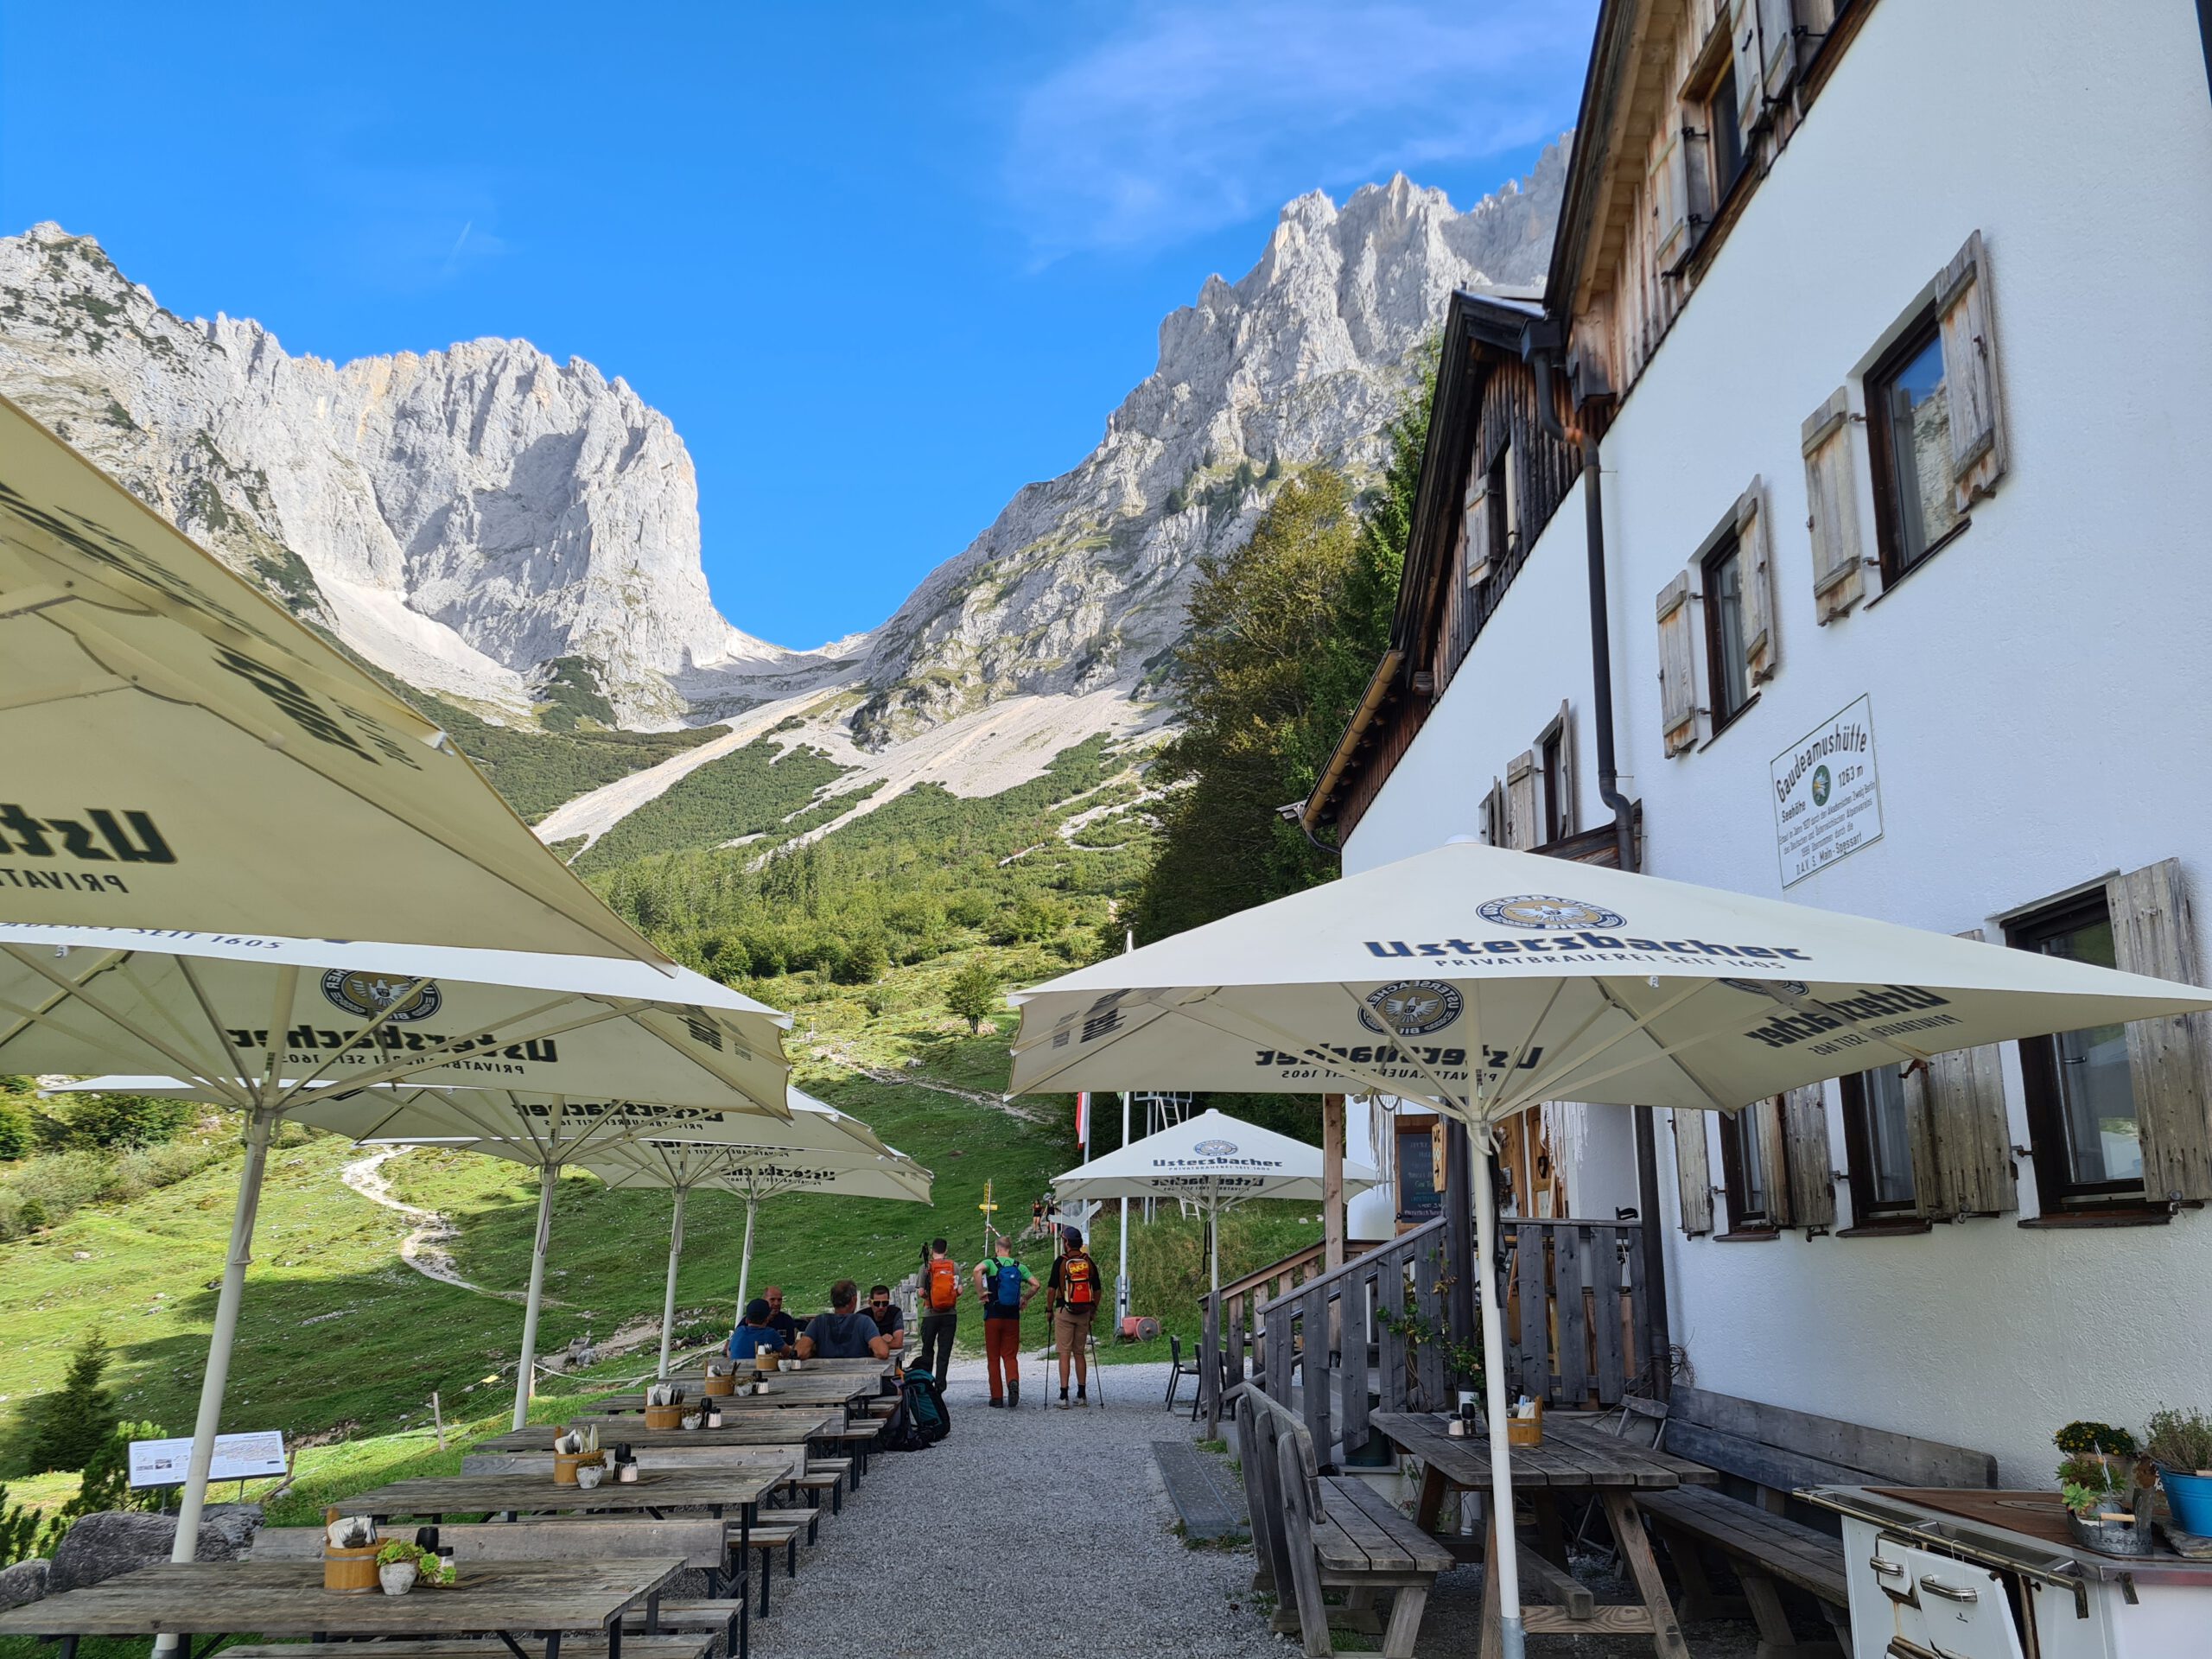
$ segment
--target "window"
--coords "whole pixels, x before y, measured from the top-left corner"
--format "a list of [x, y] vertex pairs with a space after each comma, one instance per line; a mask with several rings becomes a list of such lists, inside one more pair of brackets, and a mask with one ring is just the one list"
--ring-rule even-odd
[[1721, 1114], [1719, 1129], [1729, 1229], [1731, 1234], [1756, 1234], [1775, 1230], [1773, 1182], [1776, 1173], [1770, 1167], [1764, 1122], [1776, 1109], [1772, 1102], [1759, 1102], [1740, 1111]]
[[1518, 551], [1519, 514], [1510, 443], [1501, 448], [1488, 469], [1485, 494], [1489, 512], [1489, 545], [1491, 562], [1510, 560]]
[[[2111, 1024], [2020, 1042], [2034, 1166], [2044, 1210], [2077, 1209], [2117, 1199], [2139, 1199], [2144, 1192], [2141, 1131], [2124, 1025]], [[2007, 942], [2018, 948], [2106, 967], [2117, 967], [2113, 928], [2106, 892], [2101, 888], [2012, 922]]]
[[1744, 563], [1738, 538], [1732, 531], [1705, 556], [1701, 568], [1711, 719], [1716, 734], [1747, 706], [1751, 696], [1745, 646]]
[[1711, 200], [1716, 213], [1744, 169], [1745, 153], [1739, 122], [1738, 86], [1732, 62], [1729, 63], [1708, 93], [1706, 114], [1710, 141]]
[[1955, 504], [1951, 404], [1941, 327], [1933, 309], [1916, 321], [1866, 377], [1867, 423], [1875, 486], [1881, 567], [1885, 583], [1895, 582], [1949, 538], [1964, 521]]
[[1886, 1065], [1841, 1079], [1846, 1144], [1854, 1225], [1918, 1213], [1919, 1203], [1913, 1168], [1905, 1088], [1900, 1069]]
[[1574, 786], [1571, 718], [1567, 706], [1562, 702], [1560, 713], [1538, 740], [1541, 794], [1541, 845], [1554, 844], [1575, 832], [1576, 822], [1573, 803]]

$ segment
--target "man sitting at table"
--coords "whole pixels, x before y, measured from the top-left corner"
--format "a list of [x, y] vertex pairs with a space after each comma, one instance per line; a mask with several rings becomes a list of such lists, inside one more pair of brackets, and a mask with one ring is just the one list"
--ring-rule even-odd
[[903, 1351], [906, 1344], [903, 1311], [893, 1301], [890, 1288], [886, 1285], [879, 1284], [871, 1287], [865, 1313], [893, 1353]]
[[768, 1325], [783, 1337], [787, 1347], [795, 1344], [799, 1331], [798, 1321], [784, 1309], [784, 1296], [780, 1286], [771, 1285], [765, 1287], [761, 1294], [771, 1309]]
[[816, 1317], [798, 1338], [798, 1357], [864, 1358], [887, 1359], [892, 1344], [880, 1332], [869, 1316], [857, 1308], [857, 1285], [850, 1279], [838, 1281], [830, 1292], [831, 1311]]
[[761, 1353], [781, 1354], [786, 1351], [785, 1337], [772, 1325], [772, 1307], [765, 1299], [756, 1298], [747, 1303], [741, 1319], [726, 1345], [726, 1353], [734, 1360], [753, 1359]]

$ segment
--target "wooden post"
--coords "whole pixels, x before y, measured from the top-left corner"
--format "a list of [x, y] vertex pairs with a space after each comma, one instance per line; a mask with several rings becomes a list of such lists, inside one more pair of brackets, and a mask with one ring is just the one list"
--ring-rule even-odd
[[1342, 1094], [1328, 1094], [1322, 1096], [1323, 1212], [1325, 1267], [1331, 1270], [1341, 1267], [1345, 1260], [1347, 1227], [1344, 1182], [1344, 1166], [1346, 1152], [1346, 1102]]

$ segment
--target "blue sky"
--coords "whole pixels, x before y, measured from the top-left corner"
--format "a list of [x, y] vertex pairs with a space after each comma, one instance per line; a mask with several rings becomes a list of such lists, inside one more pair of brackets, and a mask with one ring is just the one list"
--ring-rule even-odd
[[292, 351], [340, 359], [488, 335], [518, 336], [624, 378], [673, 420], [697, 461], [707, 571], [721, 610], [748, 632], [799, 646], [880, 622], [928, 569], [962, 549], [1020, 485], [1070, 467], [1098, 441], [1108, 413], [1155, 362], [1158, 321], [1216, 271], [1236, 278], [1256, 259], [1281, 202], [1316, 186], [1342, 197], [1400, 168], [1465, 206], [1518, 172], [1573, 119], [1594, 9], [1592, 0], [1462, 0], [1438, 5], [1249, 0], [783, 5], [292, 4], [13, 6], [0, 10], [0, 232], [48, 219], [102, 240], [124, 271], [179, 314], [256, 316]]

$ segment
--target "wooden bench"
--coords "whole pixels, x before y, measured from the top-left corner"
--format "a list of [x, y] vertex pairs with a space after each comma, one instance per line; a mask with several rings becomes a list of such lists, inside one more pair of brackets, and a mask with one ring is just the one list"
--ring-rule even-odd
[[1301, 1421], [1286, 1407], [1248, 1383], [1235, 1390], [1239, 1451], [1259, 1567], [1254, 1583], [1294, 1605], [1306, 1654], [1316, 1659], [1336, 1653], [1325, 1591], [1339, 1590], [1346, 1595], [1338, 1621], [1356, 1629], [1373, 1629], [1372, 1599], [1379, 1590], [1394, 1593], [1382, 1649], [1387, 1659], [1410, 1659], [1434, 1578], [1455, 1560], [1442, 1541], [1422, 1531], [1357, 1477], [1320, 1478], [1312, 1439]]
[[[1639, 1505], [1667, 1548], [1684, 1591], [1680, 1612], [1686, 1621], [1748, 1611], [1760, 1637], [1757, 1659], [1816, 1659], [1848, 1651], [1849, 1639], [1845, 1556], [1837, 1535], [1785, 1514], [1792, 1491], [1818, 1484], [1995, 1487], [1997, 1460], [1984, 1452], [1678, 1384], [1671, 1392], [1661, 1445], [1722, 1471], [1726, 1490], [1688, 1487], [1639, 1496]], [[1782, 1585], [1812, 1597], [1836, 1634], [1836, 1642], [1802, 1642], [1793, 1634], [1780, 1593]], [[1740, 1603], [1715, 1593], [1701, 1554], [1707, 1548], [1726, 1558], [1744, 1589]]]
[[[375, 1642], [373, 1650], [378, 1659], [504, 1659], [507, 1649], [499, 1641], [476, 1638], [410, 1638]], [[716, 1632], [624, 1636], [620, 1647], [621, 1659], [706, 1659], [715, 1646]], [[224, 1648], [221, 1652], [247, 1659], [330, 1659], [334, 1643], [247, 1643]], [[563, 1636], [560, 1649], [561, 1659], [607, 1659], [609, 1644], [604, 1637]]]
[[[456, 1566], [485, 1561], [594, 1561], [620, 1557], [681, 1557], [685, 1566], [708, 1573], [709, 1595], [703, 1599], [648, 1599], [643, 1612], [634, 1616], [634, 1628], [656, 1637], [666, 1630], [706, 1633], [705, 1646], [720, 1635], [729, 1655], [743, 1656], [750, 1646], [744, 1587], [749, 1564], [738, 1558], [739, 1524], [716, 1518], [653, 1519], [579, 1516], [524, 1521], [445, 1524], [436, 1528], [440, 1548], [451, 1548]], [[323, 1528], [264, 1528], [254, 1535], [250, 1554], [256, 1561], [320, 1560], [326, 1537]], [[422, 1528], [404, 1524], [379, 1527], [382, 1540], [412, 1540]], [[733, 1598], [721, 1593], [733, 1584], [741, 1592]], [[690, 1652], [667, 1659], [697, 1659]]]

